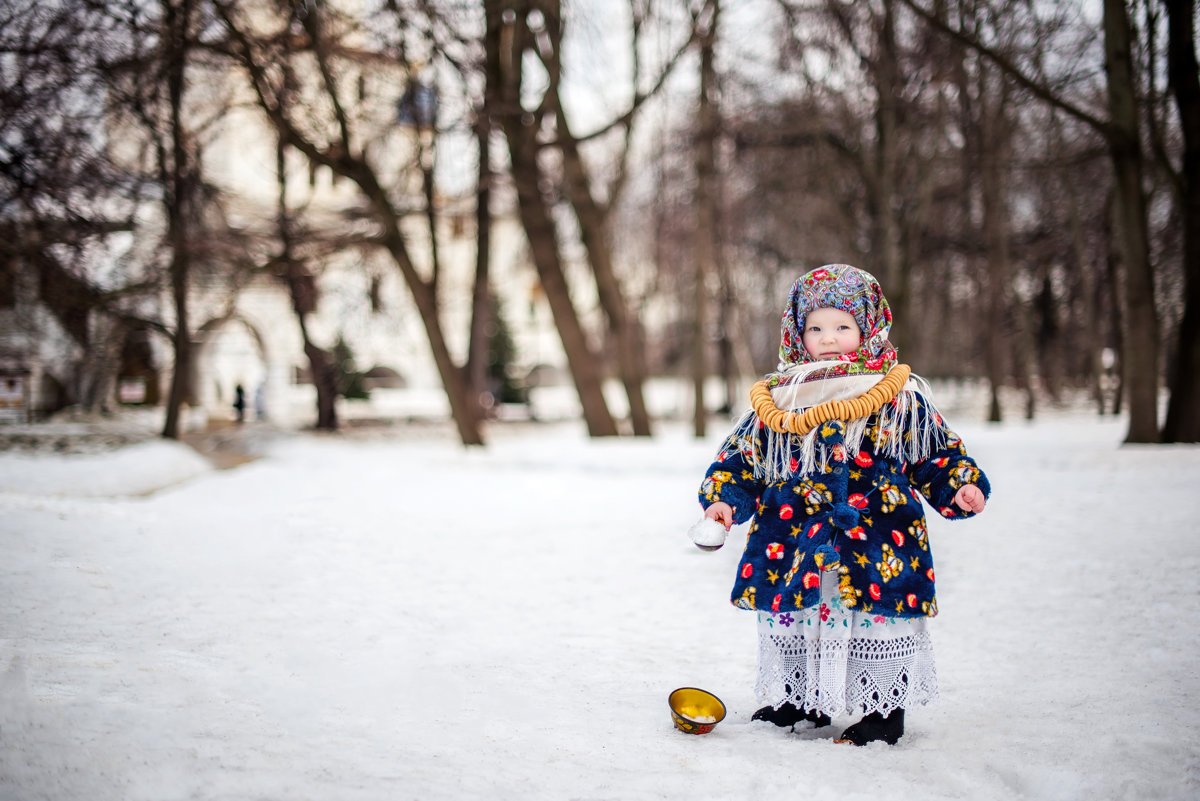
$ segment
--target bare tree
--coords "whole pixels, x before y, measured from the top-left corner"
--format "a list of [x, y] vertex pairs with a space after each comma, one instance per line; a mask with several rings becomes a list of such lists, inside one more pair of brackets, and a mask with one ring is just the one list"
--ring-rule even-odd
[[[534, 261], [564, 348], [589, 429], [595, 436], [617, 433], [601, 391], [605, 370], [604, 347], [588, 341], [566, 277], [564, 251], [575, 243], [570, 224], [574, 224], [615, 347], [616, 367], [628, 397], [632, 434], [650, 434], [650, 417], [642, 391], [647, 372], [642, 324], [618, 273], [612, 240], [611, 219], [627, 182], [634, 121], [650, 99], [656, 97], [695, 38], [693, 29], [647, 80], [642, 80], [640, 40], [648, 16], [643, 4], [630, 2], [633, 95], [626, 110], [587, 135], [574, 132], [563, 102], [561, 76], [564, 27], [561, 5], [555, 0], [533, 0], [505, 3], [488, 0], [487, 46], [497, 54], [488, 61], [497, 74], [497, 116], [505, 133], [519, 210]], [[623, 138], [616, 146], [612, 179], [604, 183], [583, 150], [585, 144], [618, 132]], [[524, 54], [541, 66], [533, 76]]]
[[531, 255], [560, 336], [590, 436], [611, 436], [617, 434], [617, 426], [602, 392], [602, 361], [593, 351], [571, 297], [559, 249], [559, 231], [546, 190], [549, 183], [540, 151], [539, 131], [556, 116], [556, 96], [548, 89], [535, 109], [527, 112], [520, 101], [526, 86], [524, 58], [527, 51], [540, 52], [535, 40], [539, 35], [552, 39], [546, 59], [551, 86], [559, 79], [555, 54], [561, 22], [557, 2], [512, 4], [486, 0], [487, 32], [485, 39], [489, 52], [488, 63], [500, 71], [495, 77], [498, 99], [493, 111], [499, 119], [508, 144], [510, 164], [522, 224], [530, 245]]
[[[436, 271], [424, 276], [412, 258], [401, 221], [404, 214], [387, 182], [366, 149], [372, 134], [348, 107], [351, 83], [345, 78], [364, 64], [404, 63], [403, 54], [363, 50], [354, 39], [364, 37], [353, 19], [335, 15], [327, 6], [314, 4], [298, 10], [289, 4], [276, 5], [274, 18], [257, 26], [232, 4], [217, 1], [216, 6], [229, 35], [229, 52], [242, 67], [261, 110], [287, 146], [301, 153], [315, 165], [326, 167], [357, 185], [378, 228], [378, 240], [405, 280], [424, 326], [433, 359], [445, 389], [458, 434], [464, 445], [483, 444], [478, 400], [470, 396], [467, 376], [450, 352], [440, 317]], [[408, 10], [392, 6], [389, 10], [398, 30], [404, 27]]]
[[1107, 143], [1114, 178], [1124, 295], [1126, 326], [1122, 364], [1130, 404], [1128, 442], [1158, 442], [1157, 399], [1159, 358], [1158, 319], [1154, 301], [1153, 270], [1149, 260], [1149, 233], [1143, 186], [1143, 160], [1132, 50], [1133, 41], [1124, 0], [1106, 0], [1103, 4], [1103, 30], [1108, 118], [1097, 117], [1050, 86], [1030, 76], [1004, 54], [978, 41], [974, 35], [946, 24], [944, 20], [912, 0], [900, 0], [926, 22], [982, 54], [1031, 95], [1053, 105], [1094, 129]]
[[132, 213], [139, 191], [138, 179], [114, 165], [98, 142], [105, 120], [102, 98], [106, 79], [99, 67], [104, 55], [103, 16], [76, 3], [54, 5], [6, 2], [0, 20], [0, 51], [6, 67], [0, 74], [0, 255], [6, 289], [3, 305], [12, 308], [27, 336], [46, 335], [33, 307], [47, 310], [72, 343], [73, 354], [50, 368], [65, 391], [60, 403], [76, 403], [86, 412], [109, 411], [116, 363], [127, 329], [157, 324], [143, 318], [136, 302], [154, 293], [158, 284], [133, 270], [119, 269], [102, 277], [112, 235], [134, 229]]
[[933, 63], [933, 50], [901, 29], [894, 0], [877, 3], [798, 2], [779, 0], [787, 23], [784, 53], [788, 67], [803, 77], [803, 97], [781, 107], [780, 119], [765, 123], [760, 114], [750, 114], [735, 136], [740, 153], [766, 148], [786, 150], [780, 160], [791, 164], [768, 163], [774, 178], [763, 176], [770, 183], [786, 180], [806, 186], [810, 199], [794, 198], [813, 216], [806, 236], [789, 245], [809, 260], [852, 261], [870, 269], [886, 288], [896, 319], [892, 338], [905, 350], [918, 338], [909, 328], [913, 314], [912, 286], [921, 279], [918, 273], [938, 191], [948, 182], [944, 141], [949, 125], [939, 91], [949, 82], [946, 65]]
[[[178, 437], [180, 405], [187, 399], [192, 331], [188, 317], [194, 258], [203, 257], [208, 278], [219, 265], [229, 265], [240, 244], [224, 225], [219, 195], [205, 184], [198, 164], [203, 134], [185, 99], [193, 38], [202, 21], [193, 0], [164, 0], [156, 4], [68, 2], [15, 15], [4, 33], [14, 35], [14, 63], [29, 67], [14, 71], [13, 93], [6, 96], [4, 150], [19, 177], [4, 222], [14, 228], [23, 264], [38, 272], [39, 300], [63, 321], [65, 331], [87, 352], [74, 398], [85, 408], [105, 408], [113, 393], [120, 358], [129, 338], [150, 330], [173, 340], [174, 368], [163, 436]], [[131, 243], [118, 257], [108, 239], [116, 231], [132, 232]], [[171, 293], [173, 309], [165, 315], [157, 299], [164, 288]], [[236, 281], [229, 281], [228, 292], [236, 292]], [[209, 113], [220, 115], [219, 103]]]

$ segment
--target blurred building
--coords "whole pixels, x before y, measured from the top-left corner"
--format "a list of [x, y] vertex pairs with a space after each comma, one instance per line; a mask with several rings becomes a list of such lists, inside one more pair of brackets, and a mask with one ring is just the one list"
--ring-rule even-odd
[[[453, 355], [461, 365], [467, 353], [475, 263], [474, 177], [468, 174], [473, 161], [471, 133], [431, 134], [436, 96], [397, 67], [389, 71], [375, 63], [369, 71], [341, 75], [358, 104], [350, 109], [357, 135], [398, 207], [408, 211], [402, 225], [413, 262], [428, 275], [432, 259], [422, 191], [422, 169], [434, 169], [443, 188], [434, 195], [439, 244], [441, 320]], [[207, 417], [231, 418], [235, 385], [242, 384], [253, 409], [273, 419], [301, 421], [315, 416], [315, 392], [291, 295], [281, 278], [199, 258], [189, 293], [190, 330], [194, 333], [189, 405]], [[0, 305], [0, 419], [41, 418], [61, 407], [97, 395], [101, 406], [162, 404], [173, 374], [173, 350], [165, 334], [148, 326], [123, 327], [111, 337], [102, 321], [85, 319], [80, 332], [68, 330], [60, 315], [46, 314], [34, 290]], [[441, 387], [424, 328], [399, 270], [379, 246], [356, 245], [348, 243], [305, 262], [316, 298], [306, 326], [312, 341], [327, 351], [344, 342], [379, 403], [388, 402], [390, 413], [403, 414], [406, 397], [416, 413], [438, 411]], [[277, 140], [245, 86], [231, 76], [195, 71], [198, 86], [189, 88], [189, 119], [207, 121], [200, 160], [205, 182], [219, 188], [223, 223], [234, 231], [267, 243], [263, 253], [247, 255], [247, 262], [266, 259], [278, 217]], [[516, 348], [515, 371], [533, 376], [561, 375], [565, 357], [527, 255], [525, 235], [501, 198], [493, 198], [490, 281]], [[292, 151], [286, 152], [287, 205], [308, 230], [326, 236], [359, 232], [364, 242], [374, 231], [359, 188]], [[141, 212], [140, 237], [112, 237], [97, 262], [135, 263], [151, 234], [165, 230], [162, 207], [148, 202]], [[114, 120], [108, 134], [112, 159], [144, 169], [144, 135], [129, 121]], [[141, 311], [172, 326], [172, 298], [166, 293]], [[213, 114], [219, 103], [229, 110]]]

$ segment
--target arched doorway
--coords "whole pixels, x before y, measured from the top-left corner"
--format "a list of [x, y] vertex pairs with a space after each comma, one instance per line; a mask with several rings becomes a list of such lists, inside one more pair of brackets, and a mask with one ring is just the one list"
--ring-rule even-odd
[[196, 332], [194, 340], [194, 401], [208, 412], [210, 419], [233, 419], [235, 415], [233, 405], [237, 386], [243, 386], [248, 420], [262, 415], [265, 404], [263, 397], [269, 376], [269, 362], [263, 337], [257, 327], [239, 314], [209, 321]]

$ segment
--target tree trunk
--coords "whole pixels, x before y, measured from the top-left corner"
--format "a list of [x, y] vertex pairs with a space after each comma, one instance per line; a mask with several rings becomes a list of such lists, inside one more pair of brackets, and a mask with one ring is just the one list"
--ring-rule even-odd
[[114, 382], [121, 365], [121, 353], [129, 327], [121, 318], [93, 308], [88, 315], [90, 319], [88, 342], [85, 347], [85, 356], [80, 369], [81, 387], [78, 397], [80, 408], [86, 413], [110, 413], [110, 402], [115, 398]]
[[[432, 354], [448, 398], [452, 416], [463, 445], [483, 445], [479, 399], [470, 397], [465, 372], [452, 359], [441, 324], [437, 301], [432, 287], [416, 278], [408, 282], [414, 303], [424, 323]], [[415, 268], [409, 260], [403, 236], [397, 227], [392, 226], [386, 231], [383, 244], [405, 273], [415, 275]]]
[[[530, 245], [532, 257], [566, 355], [568, 367], [576, 388], [589, 434], [594, 437], [618, 435], [617, 427], [602, 392], [601, 360], [592, 352], [582, 325], [572, 301], [558, 252], [556, 227], [539, 189], [540, 170], [515, 154], [520, 146], [513, 143], [522, 139], [526, 132], [514, 130], [509, 132], [510, 147], [513, 151], [512, 174], [518, 197], [521, 221]], [[522, 125], [519, 121], [505, 124], [506, 129]]]
[[716, 172], [715, 141], [717, 134], [717, 111], [714, 99], [716, 78], [714, 62], [714, 53], [720, 9], [719, 0], [712, 0], [706, 7], [711, 16], [699, 37], [700, 53], [700, 79], [695, 146], [696, 190], [695, 194], [696, 224], [694, 245], [695, 261], [692, 356], [693, 404], [693, 431], [696, 438], [705, 437], [707, 418], [704, 387], [708, 374], [708, 279], [716, 274], [717, 247], [715, 180]]
[[[525, 11], [515, 14], [509, 22], [504, 19], [504, 13], [513, 10], [499, 0], [486, 0], [488, 64], [494, 67], [499, 100], [497, 113], [508, 143], [513, 181], [516, 190], [520, 217], [530, 246], [531, 255], [561, 340], [589, 433], [593, 437], [617, 435], [617, 427], [603, 394], [601, 361], [592, 351], [571, 298], [558, 249], [558, 232], [541, 187], [544, 176], [538, 160], [537, 121], [541, 115], [526, 114], [520, 104], [523, 75], [522, 63], [529, 40]], [[557, 17], [557, 2], [545, 14]]]
[[[978, 82], [979, 116], [979, 151], [976, 164], [979, 170], [988, 277], [987, 281], [988, 293], [987, 370], [991, 387], [991, 400], [988, 421], [1001, 422], [999, 391], [1004, 382], [1006, 353], [1016, 350], [1020, 346], [1009, 347], [1014, 331], [1009, 327], [1008, 310], [1010, 302], [1011, 265], [1007, 223], [1008, 215], [1005, 181], [1002, 171], [1008, 144], [1007, 127], [1004, 115], [1004, 92], [999, 78], [992, 82], [991, 70], [980, 62]], [[1022, 374], [1022, 381], [1028, 393], [1031, 389], [1027, 374]]]
[[875, 194], [872, 204], [875, 213], [872, 222], [872, 254], [874, 262], [866, 268], [877, 277], [887, 294], [894, 317], [891, 333], [892, 341], [903, 345], [907, 340], [907, 329], [909, 325], [907, 279], [902, 259], [899, 213], [897, 201], [898, 185], [898, 106], [901, 96], [893, 0], [884, 0], [879, 24], [877, 57], [872, 61], [872, 72], [878, 99], [875, 111], [876, 146], [875, 157], [875, 178], [871, 185]]
[[1159, 362], [1158, 318], [1154, 300], [1153, 269], [1149, 259], [1148, 225], [1142, 179], [1143, 169], [1131, 49], [1131, 34], [1125, 3], [1121, 0], [1104, 0], [1105, 67], [1110, 118], [1107, 141], [1114, 169], [1117, 213], [1120, 223], [1119, 245], [1124, 277], [1126, 320], [1122, 358], [1123, 383], [1128, 394], [1129, 408], [1129, 426], [1125, 441], [1132, 443], [1150, 443], [1159, 441], [1157, 422], [1158, 368]]
[[177, 9], [174, 0], [163, 0], [164, 19], [166, 76], [169, 104], [171, 145], [171, 162], [168, 180], [164, 182], [164, 201], [171, 252], [170, 270], [171, 288], [175, 314], [175, 328], [173, 334], [174, 367], [167, 402], [162, 437], [177, 440], [180, 433], [179, 418], [182, 405], [190, 396], [189, 380], [192, 359], [188, 296], [190, 281], [190, 259], [187, 228], [190, 217], [187, 206], [192, 194], [191, 166], [183, 128], [182, 112], [188, 31], [191, 13], [191, 0], [182, 0]]
[[1168, 69], [1181, 124], [1184, 145], [1181, 182], [1184, 290], [1184, 309], [1178, 332], [1175, 358], [1169, 376], [1171, 394], [1162, 436], [1164, 442], [1200, 442], [1200, 68], [1197, 63], [1194, 32], [1195, 0], [1166, 0], [1169, 23]]
[[[1109, 287], [1108, 298], [1111, 312], [1114, 317], [1114, 348], [1116, 359], [1114, 374], [1115, 382], [1112, 395], [1113, 399], [1111, 411], [1112, 416], [1119, 416], [1123, 411], [1126, 398], [1125, 392], [1127, 372], [1123, 364], [1125, 357], [1125, 343], [1127, 328], [1125, 321], [1125, 306], [1119, 298], [1120, 279], [1116, 253], [1119, 248], [1113, 243], [1108, 246], [1105, 267]], [[1111, 222], [1107, 227], [1107, 233], [1110, 241], [1116, 236]], [[1110, 206], [1109, 220], [1115, 217], [1115, 197]]]
[[482, 398], [487, 386], [487, 330], [490, 313], [489, 295], [490, 291], [490, 235], [491, 229], [490, 202], [491, 173], [489, 144], [491, 128], [490, 111], [493, 106], [490, 83], [494, 73], [489, 69], [484, 77], [490, 84], [485, 90], [484, 107], [480, 110], [476, 122], [476, 132], [479, 154], [476, 202], [476, 267], [472, 293], [472, 310], [469, 351], [466, 370], [470, 392], [477, 398]]
[[336, 431], [339, 425], [336, 410], [336, 399], [338, 395], [337, 379], [327, 351], [314, 344], [309, 338], [303, 316], [300, 321], [303, 334], [303, 345], [305, 354], [309, 361], [312, 380], [317, 394], [317, 420], [315, 426], [317, 430]]
[[[1087, 359], [1085, 367], [1092, 392], [1096, 401], [1099, 416], [1103, 416], [1106, 410], [1104, 358], [1103, 354], [1106, 346], [1104, 319], [1108, 311], [1104, 306], [1103, 279], [1093, 270], [1089, 270], [1085, 260], [1085, 238], [1081, 217], [1079, 196], [1076, 183], [1070, 175], [1065, 175], [1061, 183], [1061, 190], [1066, 197], [1070, 259], [1068, 269], [1077, 276], [1079, 295], [1086, 327], [1086, 347], [1083, 356]], [[1056, 117], [1054, 131], [1056, 145], [1062, 143], [1061, 130]]]
[[433, 358], [448, 399], [452, 417], [463, 445], [482, 445], [483, 440], [478, 399], [470, 396], [464, 371], [453, 360], [442, 328], [434, 284], [421, 278], [409, 255], [404, 236], [399, 227], [399, 215], [371, 167], [364, 160], [346, 158], [339, 163], [339, 172], [354, 181], [364, 193], [383, 228], [382, 243], [405, 279], [418, 312], [424, 325]]
[[555, 98], [557, 109], [558, 140], [562, 154], [566, 193], [573, 208], [580, 227], [581, 236], [596, 282], [599, 301], [605, 312], [616, 341], [618, 370], [628, 398], [632, 431], [636, 436], [649, 436], [651, 432], [650, 420], [644, 396], [645, 367], [639, 321], [630, 311], [612, 264], [612, 251], [609, 243], [607, 216], [593, 197], [587, 172], [559, 100]]
[[1067, 373], [1066, 367], [1058, 357], [1057, 344], [1060, 340], [1061, 333], [1057, 322], [1057, 308], [1048, 267], [1045, 263], [1038, 265], [1040, 287], [1035, 301], [1036, 319], [1026, 327], [1026, 339], [1033, 333], [1035, 342], [1037, 374], [1045, 391], [1052, 403], [1059, 403], [1061, 399], [1062, 382]]
[[288, 289], [301, 334], [304, 352], [309, 362], [310, 374], [316, 393], [317, 418], [315, 425], [316, 430], [336, 431], [339, 425], [336, 412], [337, 380], [328, 354], [311, 340], [307, 327], [307, 315], [315, 310], [317, 298], [315, 283], [312, 276], [295, 259], [294, 254], [291, 217], [287, 207], [287, 176], [284, 144], [280, 138], [277, 142], [276, 164], [277, 172], [277, 233], [281, 246], [282, 277]]
[[1001, 423], [1003, 415], [1000, 399], [1000, 389], [1004, 383], [1005, 335], [1005, 307], [1008, 290], [1009, 255], [999, 155], [993, 151], [999, 137], [996, 131], [998, 113], [991, 112], [991, 89], [988, 85], [988, 68], [981, 60], [976, 66], [977, 74], [973, 81], [968, 66], [966, 49], [955, 46], [952, 51], [955, 55], [954, 76], [958, 91], [959, 121], [965, 143], [962, 152], [962, 195], [972, 207], [977, 200], [982, 211], [982, 220], [977, 231], [972, 213], [965, 214], [970, 233], [986, 242], [986, 252], [981, 265], [979, 256], [972, 259], [982, 272], [981, 285], [985, 288], [981, 312], [984, 318], [984, 366], [989, 388], [987, 421]]
[[935, 16], [913, 0], [902, 0], [914, 13], [986, 55], [1025, 88], [1099, 131], [1107, 142], [1114, 176], [1120, 252], [1123, 271], [1125, 329], [1122, 336], [1121, 363], [1122, 384], [1128, 392], [1129, 420], [1126, 442], [1158, 442], [1157, 409], [1159, 349], [1157, 312], [1154, 303], [1154, 278], [1149, 256], [1149, 232], [1142, 178], [1143, 171], [1130, 25], [1125, 0], [1103, 0], [1105, 67], [1109, 120], [1100, 120], [1066, 101], [1052, 89], [1034, 81], [964, 31], [947, 29]]
[[454, 362], [441, 326], [441, 321], [434, 283], [422, 280], [409, 255], [404, 237], [399, 227], [399, 216], [374, 172], [364, 160], [356, 159], [343, 162], [344, 174], [353, 179], [367, 197], [384, 229], [382, 243], [405, 278], [415, 305], [424, 325], [433, 358], [448, 399], [452, 417], [463, 445], [483, 445], [483, 439], [478, 399], [470, 396], [464, 371]]
[[986, 364], [991, 393], [988, 421], [1001, 423], [1002, 413], [999, 401], [999, 390], [1003, 386], [1006, 373], [1004, 365], [1009, 335], [1006, 324], [1006, 310], [1009, 287], [1009, 262], [1005, 221], [1005, 211], [1000, 181], [998, 159], [985, 148], [981, 163], [981, 181], [984, 215], [984, 237], [987, 244], [987, 307]]
[[[339, 390], [336, 377], [329, 353], [312, 341], [307, 326], [307, 317], [316, 307], [316, 290], [313, 278], [301, 265], [292, 259], [290, 235], [286, 220], [281, 220], [280, 234], [283, 245], [284, 279], [289, 291], [301, 334], [304, 353], [308, 360], [311, 378], [316, 392], [316, 406], [317, 418], [314, 426], [317, 430], [336, 431], [339, 426], [336, 410], [336, 401]], [[281, 197], [285, 191], [281, 183]]]

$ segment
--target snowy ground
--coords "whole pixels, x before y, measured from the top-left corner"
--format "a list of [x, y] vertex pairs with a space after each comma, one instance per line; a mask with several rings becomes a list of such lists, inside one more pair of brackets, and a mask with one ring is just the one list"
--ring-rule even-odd
[[[1200, 447], [1121, 447], [1123, 424], [1082, 417], [993, 427], [954, 421], [996, 488], [989, 510], [977, 520], [952, 524], [931, 517], [941, 612], [934, 629], [942, 693], [939, 706], [912, 712], [901, 744], [857, 749], [830, 741], [852, 718], [824, 730], [790, 732], [748, 720], [754, 708], [755, 621], [727, 603], [742, 534], [714, 554], [695, 550], [684, 532], [698, 515], [694, 492], [722, 431], [699, 443], [670, 427], [650, 441], [588, 441], [575, 425], [498, 427], [487, 450], [466, 450], [441, 437], [284, 435], [264, 444], [265, 457], [219, 472], [185, 446], [153, 440], [104, 454], [0, 454], [0, 799], [173, 801], [177, 799], [685, 799], [1193, 799], [1200, 796], [1198, 622], [1200, 618]], [[665, 698], [684, 685], [706, 687], [725, 699], [731, 714], [712, 734], [695, 738], [672, 729]]]

